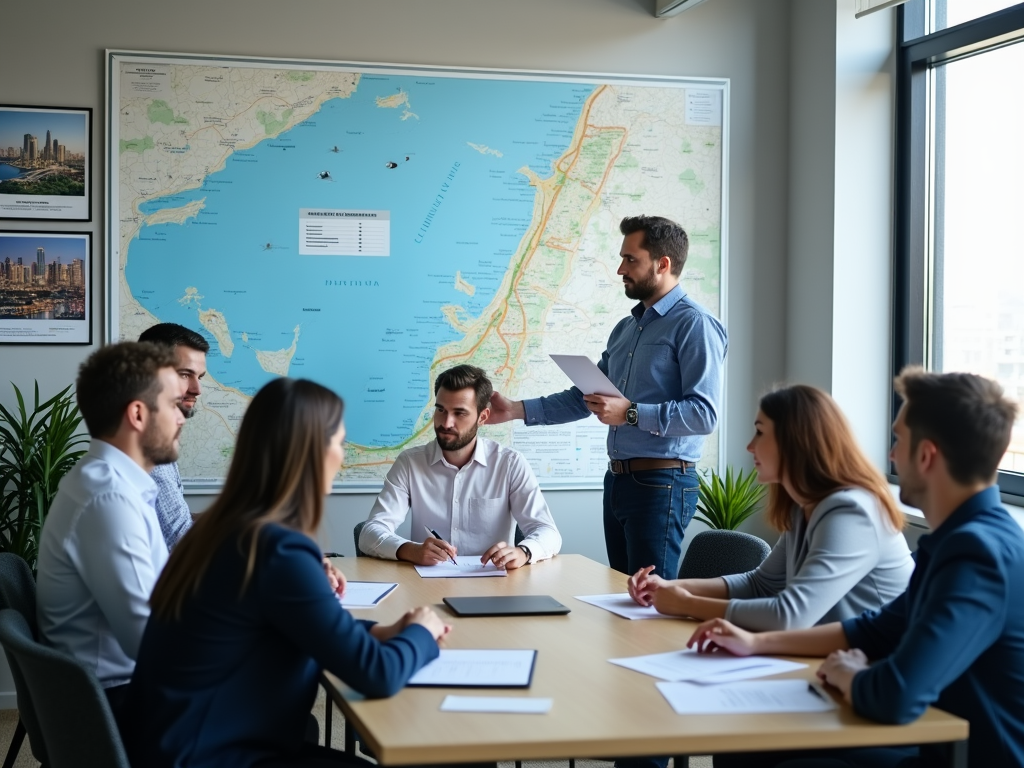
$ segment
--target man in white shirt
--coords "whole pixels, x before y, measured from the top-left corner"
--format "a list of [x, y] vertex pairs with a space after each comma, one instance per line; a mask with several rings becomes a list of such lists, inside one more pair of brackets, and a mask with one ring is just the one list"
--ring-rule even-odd
[[37, 588], [37, 621], [43, 639], [55, 648], [70, 654], [94, 671], [116, 712], [131, 677], [139, 645], [150, 613], [148, 599], [169, 555], [154, 508], [158, 485], [148, 476], [155, 465], [176, 461], [179, 450], [179, 437], [184, 418], [179, 406], [182, 396], [173, 350], [160, 344], [127, 342], [101, 348], [82, 364], [76, 384], [77, 402], [92, 439], [89, 450], [62, 481], [42, 530], [39, 548]]
[[[359, 539], [360, 550], [369, 555], [430, 565], [448, 561], [462, 551], [465, 556], [479, 556], [481, 561], [511, 570], [553, 556], [560, 550], [561, 538], [530, 466], [520, 453], [476, 434], [488, 418], [492, 386], [482, 369], [462, 364], [439, 375], [436, 379], [434, 425], [436, 441], [401, 452], [388, 474]], [[412, 541], [395, 534], [411, 510]], [[517, 546], [512, 537], [517, 523], [525, 537]]]

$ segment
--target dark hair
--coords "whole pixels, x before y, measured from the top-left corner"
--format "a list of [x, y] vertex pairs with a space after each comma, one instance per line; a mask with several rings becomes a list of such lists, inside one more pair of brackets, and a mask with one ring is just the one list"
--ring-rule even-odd
[[172, 346], [182, 345], [204, 353], [209, 351], [211, 345], [198, 333], [177, 323], [161, 323], [149, 328], [140, 335], [139, 341], [160, 343]]
[[896, 391], [905, 400], [904, 419], [910, 433], [911, 448], [915, 449], [921, 440], [928, 439], [934, 443], [945, 459], [950, 476], [957, 482], [965, 485], [980, 481], [991, 482], [1009, 443], [1018, 406], [1005, 396], [1000, 384], [981, 376], [968, 373], [929, 373], [918, 367], [910, 367], [903, 370], [895, 380]]
[[129, 403], [141, 400], [151, 412], [157, 410], [157, 396], [160, 391], [158, 373], [161, 368], [175, 368], [176, 360], [172, 350], [166, 346], [147, 342], [123, 342], [103, 347], [92, 354], [81, 364], [76, 382], [76, 398], [82, 416], [92, 437], [97, 438], [109, 437], [117, 432]]
[[641, 215], [623, 218], [620, 224], [620, 233], [625, 236], [641, 231], [645, 234], [641, 246], [656, 260], [666, 256], [670, 258], [672, 275], [680, 276], [687, 260], [689, 241], [685, 230], [678, 224], [666, 218]]
[[326, 447], [342, 422], [344, 401], [332, 391], [311, 381], [282, 378], [273, 379], [256, 394], [243, 417], [224, 487], [212, 506], [199, 517], [189, 534], [174, 548], [150, 599], [154, 614], [163, 619], [178, 618], [186, 599], [197, 591], [215, 553], [230, 536], [239, 535], [239, 546], [248, 542], [247, 565], [241, 588], [244, 593], [254, 571], [260, 530], [269, 523], [277, 523], [313, 535], [322, 521], [324, 502], [324, 457]]
[[478, 414], [488, 407], [493, 393], [493, 388], [492, 384], [482, 369], [471, 365], [463, 364], [447, 370], [438, 375], [435, 381], [434, 391], [435, 396], [442, 387], [447, 390], [453, 392], [468, 388], [473, 388], [475, 394]]
[[[863, 453], [844, 415], [832, 397], [819, 389], [804, 384], [775, 389], [760, 400], [760, 410], [773, 424], [779, 459], [779, 473], [801, 498], [815, 504], [836, 491], [853, 486], [873, 493], [895, 530], [901, 530], [906, 520], [896, 505], [885, 478]], [[794, 501], [780, 482], [769, 485], [767, 508], [768, 522], [779, 531], [790, 530], [793, 508]]]

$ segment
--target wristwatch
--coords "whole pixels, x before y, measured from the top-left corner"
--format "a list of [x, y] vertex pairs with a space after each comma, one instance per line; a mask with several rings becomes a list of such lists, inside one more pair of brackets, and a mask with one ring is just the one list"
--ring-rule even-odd
[[532, 561], [532, 554], [529, 548], [522, 544], [520, 544], [517, 546], [525, 552], [527, 558], [525, 564], [530, 564]]
[[631, 402], [629, 407], [626, 412], [625, 418], [628, 425], [635, 426], [638, 424], [638, 407], [636, 402]]

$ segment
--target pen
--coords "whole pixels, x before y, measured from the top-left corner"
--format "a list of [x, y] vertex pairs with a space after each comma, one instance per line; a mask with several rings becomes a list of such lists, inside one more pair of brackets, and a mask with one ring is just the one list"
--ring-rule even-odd
[[324, 552], [322, 557], [328, 558], [343, 557], [343, 554], [335, 552]]
[[824, 695], [816, 686], [811, 683], [808, 683], [808, 690], [815, 696], [823, 701], [827, 701]]
[[[443, 538], [434, 530], [426, 526], [424, 527], [430, 535], [438, 539], [443, 541]], [[459, 565], [453, 556], [449, 555], [449, 559], [457, 566]]]

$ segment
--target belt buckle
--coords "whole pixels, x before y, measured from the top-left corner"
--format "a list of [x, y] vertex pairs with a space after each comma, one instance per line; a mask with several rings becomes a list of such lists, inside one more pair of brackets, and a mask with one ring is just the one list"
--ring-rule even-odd
[[609, 465], [609, 470], [612, 474], [617, 475], [625, 473], [624, 466], [624, 462], [620, 460], [609, 460], [608, 467]]

